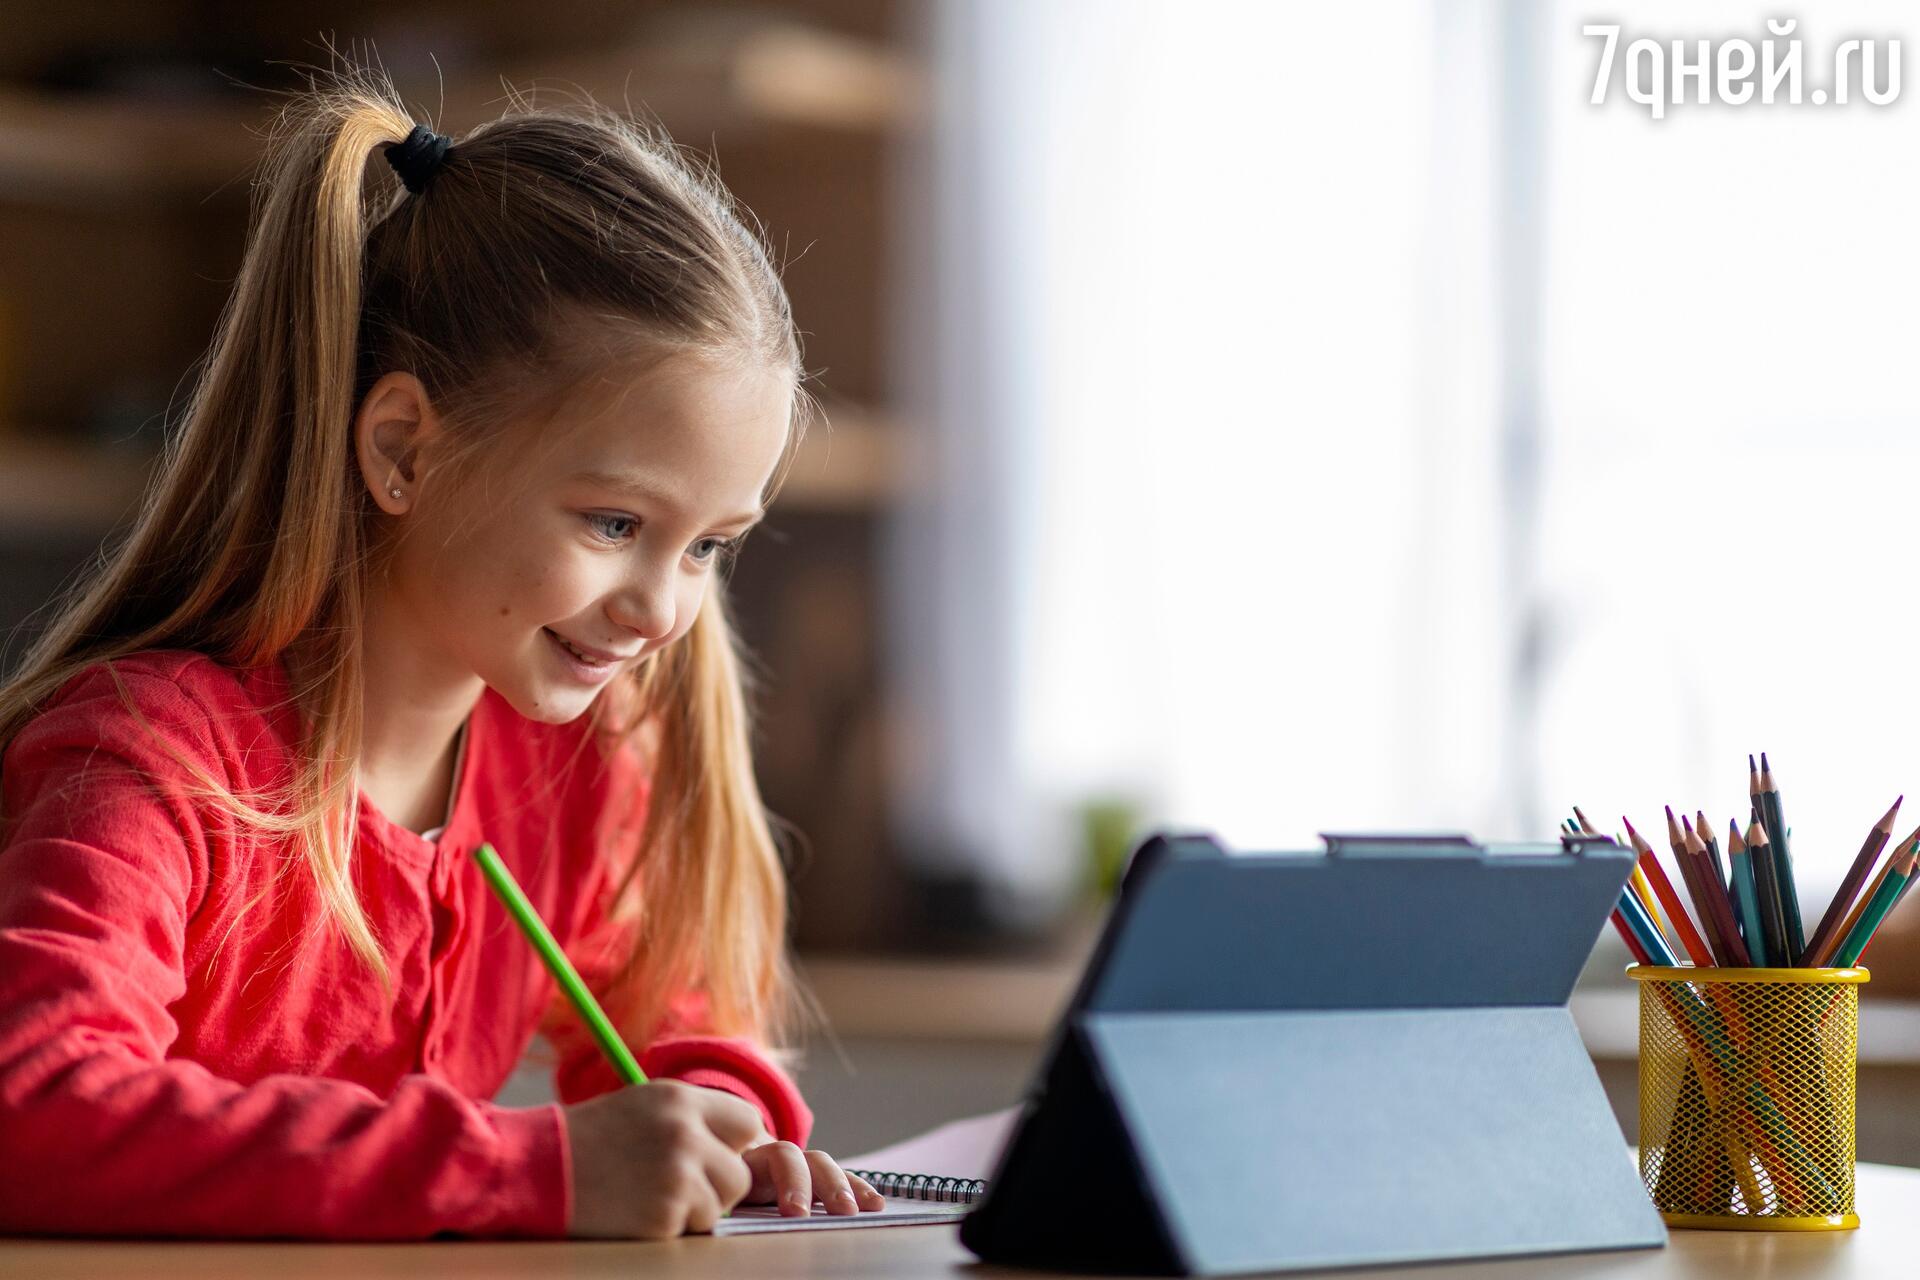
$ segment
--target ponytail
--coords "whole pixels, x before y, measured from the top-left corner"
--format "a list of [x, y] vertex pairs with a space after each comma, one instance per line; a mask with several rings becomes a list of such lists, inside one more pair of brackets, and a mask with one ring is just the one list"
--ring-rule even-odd
[[373, 148], [405, 138], [413, 122], [377, 87], [366, 83], [318, 98], [315, 112], [283, 112], [267, 152], [244, 260], [177, 435], [168, 441], [136, 524], [97, 578], [31, 646], [16, 676], [0, 692], [0, 750], [41, 704], [84, 667], [150, 648], [192, 647], [244, 668], [284, 656], [294, 677], [292, 696], [311, 732], [289, 796], [242, 798], [190, 759], [180, 761], [220, 807], [265, 829], [298, 832], [326, 914], [389, 991], [392, 977], [351, 885], [350, 864], [362, 712], [360, 639], [366, 604], [358, 567], [365, 557], [364, 500], [352, 476], [350, 448], [366, 212], [365, 173]]

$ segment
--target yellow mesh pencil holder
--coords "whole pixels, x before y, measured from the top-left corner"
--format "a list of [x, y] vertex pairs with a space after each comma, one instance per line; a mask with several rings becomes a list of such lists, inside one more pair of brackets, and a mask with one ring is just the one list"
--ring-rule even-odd
[[1753, 1230], [1829, 1230], [1855, 1228], [1855, 1141], [1858, 986], [1870, 977], [1862, 968], [1683, 968], [1635, 965], [1627, 973], [1640, 984], [1640, 1173], [1655, 1204], [1669, 1226]]

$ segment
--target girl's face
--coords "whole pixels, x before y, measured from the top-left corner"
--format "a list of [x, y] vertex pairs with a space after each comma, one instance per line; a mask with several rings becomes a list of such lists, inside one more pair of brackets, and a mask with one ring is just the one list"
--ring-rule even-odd
[[727, 549], [762, 515], [758, 502], [786, 443], [792, 399], [791, 377], [780, 370], [726, 365], [678, 353], [542, 425], [516, 434], [455, 494], [433, 484], [431, 430], [417, 487], [397, 478], [373, 490], [380, 505], [402, 518], [383, 592], [384, 606], [426, 664], [421, 679], [477, 677], [531, 720], [561, 724], [582, 715], [609, 680], [688, 632]]

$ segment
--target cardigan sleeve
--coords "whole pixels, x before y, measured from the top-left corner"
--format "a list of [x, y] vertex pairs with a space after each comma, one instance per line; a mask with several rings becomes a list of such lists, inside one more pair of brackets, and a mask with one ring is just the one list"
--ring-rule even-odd
[[[755, 1106], [769, 1135], [805, 1146], [814, 1118], [795, 1083], [762, 1046], [745, 1038], [713, 1035], [707, 1018], [705, 997], [686, 991], [670, 1001], [667, 1019], [644, 1044], [631, 1046], [648, 1079], [667, 1078], [730, 1092]], [[606, 1001], [617, 965], [631, 947], [631, 926], [609, 917], [608, 906], [613, 880], [605, 846], [596, 841], [597, 857], [580, 894], [566, 951], [595, 997]], [[556, 991], [545, 1009], [540, 1030], [558, 1055], [554, 1079], [555, 1094], [565, 1103], [579, 1102], [622, 1087], [624, 1083], [563, 993]], [[631, 839], [643, 821], [650, 788], [648, 779], [628, 750], [615, 755], [605, 809], [609, 826]]]
[[0, 842], [0, 1232], [406, 1240], [440, 1233], [561, 1236], [570, 1201], [565, 1130], [558, 1105], [514, 1110], [470, 1099], [443, 1081], [407, 1075], [386, 1099], [351, 1081], [276, 1073], [244, 1085], [167, 1054], [179, 1031], [168, 1009], [184, 993], [186, 932], [223, 855], [225, 815], [206, 812], [174, 750], [231, 785], [206, 706], [168, 677], [123, 675], [153, 734], [127, 713], [109, 680], [78, 677], [16, 735], [4, 757]]

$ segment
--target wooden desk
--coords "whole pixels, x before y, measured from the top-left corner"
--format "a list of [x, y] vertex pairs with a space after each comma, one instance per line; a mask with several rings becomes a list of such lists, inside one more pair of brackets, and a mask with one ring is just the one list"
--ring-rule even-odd
[[[578, 1242], [518, 1243], [457, 1242], [397, 1245], [250, 1244], [0, 1240], [0, 1276], [53, 1280], [137, 1277], [141, 1280], [235, 1280], [270, 1275], [279, 1280], [346, 1276], [362, 1278], [459, 1276], [466, 1280], [583, 1280], [590, 1277], [752, 1277], [757, 1280], [791, 1277], [1015, 1277], [1039, 1274], [981, 1265], [958, 1243], [956, 1228], [942, 1226], [792, 1233], [722, 1240], [698, 1236], [657, 1243]], [[1444, 1277], [1603, 1277], [1607, 1280], [1657, 1280], [1676, 1277], [1790, 1276], [1795, 1280], [1877, 1280], [1914, 1274], [1920, 1229], [1910, 1210], [1920, 1199], [1920, 1170], [1862, 1163], [1858, 1177], [1859, 1231], [1823, 1233], [1673, 1232], [1667, 1249], [1485, 1261], [1398, 1269], [1312, 1273], [1348, 1280], [1392, 1276], [1407, 1280], [1437, 1280]]]

